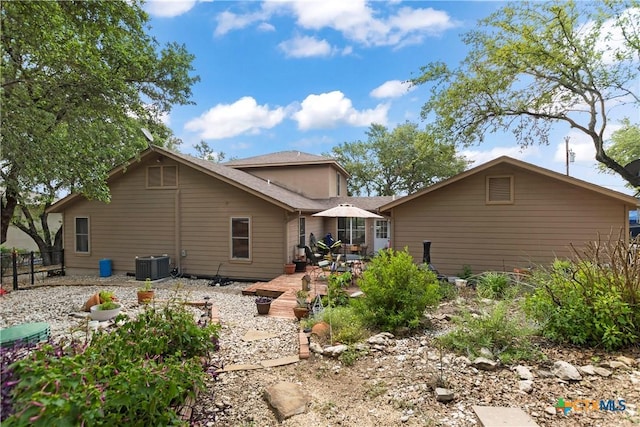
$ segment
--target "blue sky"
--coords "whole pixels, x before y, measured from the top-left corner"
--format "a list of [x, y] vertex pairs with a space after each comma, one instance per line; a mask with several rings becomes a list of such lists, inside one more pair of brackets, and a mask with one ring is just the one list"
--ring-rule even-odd
[[[242, 158], [284, 150], [298, 150], [315, 154], [327, 153], [340, 143], [366, 139], [366, 132], [372, 122], [383, 124], [390, 129], [408, 120], [424, 126], [420, 111], [428, 96], [427, 86], [410, 87], [404, 81], [419, 75], [420, 67], [434, 61], [443, 61], [455, 66], [466, 56], [467, 48], [460, 36], [473, 28], [478, 20], [503, 6], [502, 2], [420, 1], [367, 2], [360, 0], [272, 2], [150, 0], [144, 7], [151, 17], [150, 32], [162, 45], [174, 41], [186, 45], [188, 51], [195, 55], [195, 72], [202, 80], [192, 88], [194, 105], [176, 107], [164, 120], [178, 138], [184, 140], [179, 150], [195, 155], [193, 146], [203, 140], [226, 156]], [[593, 146], [586, 138], [562, 126], [554, 130], [550, 146], [538, 146], [522, 151], [508, 134], [488, 136], [486, 143], [459, 151], [478, 165], [501, 155], [508, 155], [565, 174], [565, 137], [570, 136], [570, 149], [576, 153], [575, 162], [570, 164], [570, 174], [575, 177], [629, 194], [621, 178], [596, 172]]]

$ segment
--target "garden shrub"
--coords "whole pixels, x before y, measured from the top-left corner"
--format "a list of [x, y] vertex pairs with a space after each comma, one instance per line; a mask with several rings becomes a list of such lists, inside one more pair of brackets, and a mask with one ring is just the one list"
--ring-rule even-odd
[[500, 301], [494, 305], [486, 315], [478, 317], [474, 317], [467, 311], [453, 319], [457, 327], [452, 331], [437, 338], [442, 345], [457, 352], [473, 357], [478, 356], [482, 347], [487, 348], [505, 364], [521, 360], [533, 360], [541, 354], [532, 345], [530, 338], [534, 333], [534, 329], [527, 325], [524, 315], [519, 315], [513, 303], [506, 301]]
[[427, 269], [421, 269], [415, 264], [407, 249], [403, 251], [396, 251], [389, 249], [378, 254], [368, 265], [358, 284], [366, 297], [356, 299], [354, 303], [356, 310], [369, 325], [382, 330], [391, 331], [401, 327], [417, 328], [422, 317], [426, 308], [437, 305], [440, 297], [438, 281], [436, 275]]
[[350, 296], [346, 289], [351, 284], [352, 278], [352, 274], [348, 271], [343, 273], [332, 273], [328, 279], [326, 304], [330, 306], [345, 306], [349, 304]]
[[504, 299], [513, 297], [517, 291], [516, 287], [511, 285], [509, 276], [498, 272], [487, 272], [478, 277], [476, 284], [477, 293], [481, 298], [498, 299]]
[[353, 306], [339, 306], [335, 307], [328, 307], [323, 310], [321, 316], [322, 320], [330, 324], [333, 341], [345, 344], [352, 344], [361, 341], [369, 336], [369, 332], [363, 322], [363, 321], [354, 310]]
[[608, 350], [617, 349], [640, 342], [640, 253], [628, 249], [620, 238], [616, 241], [610, 238], [608, 242], [597, 241], [590, 243], [582, 253], [574, 249], [574, 259], [570, 261], [556, 261], [550, 269], [539, 268], [533, 278], [538, 287], [525, 301], [524, 307], [527, 314], [539, 323], [543, 335], [554, 341], [596, 347], [601, 346]]
[[[57, 343], [45, 345], [11, 366], [16, 383], [12, 392], [14, 414], [2, 422], [3, 426], [100, 425], [178, 425], [182, 423], [175, 409], [198, 390], [204, 388], [205, 368], [201, 360], [217, 349], [219, 326], [198, 324], [193, 320], [193, 314], [182, 306], [168, 305], [160, 309], [150, 308], [135, 319], [127, 321], [112, 331], [96, 331], [89, 345]], [[125, 316], [118, 316], [117, 321], [122, 321]]]

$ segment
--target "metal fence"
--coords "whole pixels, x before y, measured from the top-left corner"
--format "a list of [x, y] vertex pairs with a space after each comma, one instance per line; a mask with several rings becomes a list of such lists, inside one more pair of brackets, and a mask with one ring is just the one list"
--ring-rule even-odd
[[9, 253], [2, 253], [0, 259], [0, 283], [4, 283], [6, 279], [11, 281], [13, 286], [13, 290], [19, 290], [19, 276], [27, 276], [30, 284], [34, 286], [36, 277], [47, 277], [64, 275], [64, 250], [58, 251], [50, 251], [46, 253], [36, 252], [30, 252], [22, 253], [17, 251], [13, 251]]

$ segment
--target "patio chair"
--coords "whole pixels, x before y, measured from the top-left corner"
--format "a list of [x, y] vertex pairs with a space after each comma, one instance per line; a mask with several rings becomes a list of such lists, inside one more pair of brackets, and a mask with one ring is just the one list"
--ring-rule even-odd
[[308, 246], [305, 246], [305, 254], [309, 263], [313, 266], [311, 273], [315, 275], [315, 280], [319, 279], [321, 274], [325, 279], [324, 273], [325, 269], [329, 268], [332, 264], [330, 262], [322, 258], [321, 256], [319, 257], [315, 254], [311, 250]]

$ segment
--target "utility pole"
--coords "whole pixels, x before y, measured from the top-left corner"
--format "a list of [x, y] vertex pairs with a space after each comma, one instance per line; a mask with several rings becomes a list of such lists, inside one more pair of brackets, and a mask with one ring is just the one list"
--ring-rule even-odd
[[570, 137], [566, 135], [565, 140], [565, 144], [566, 164], [566, 175], [569, 176], [569, 163], [575, 161], [575, 154], [569, 147], [569, 143]]

